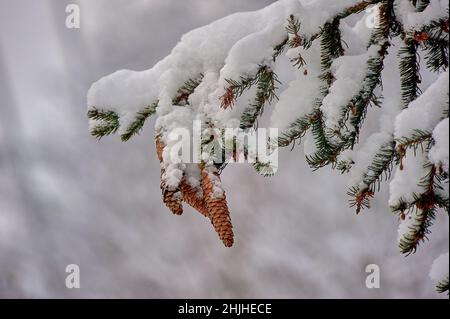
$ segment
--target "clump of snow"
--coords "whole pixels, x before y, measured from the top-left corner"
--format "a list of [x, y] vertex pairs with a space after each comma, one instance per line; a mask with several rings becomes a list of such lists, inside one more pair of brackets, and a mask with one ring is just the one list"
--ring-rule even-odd
[[143, 108], [153, 103], [158, 98], [158, 78], [160, 73], [155, 70], [159, 70], [163, 65], [159, 64], [154, 68], [146, 71], [138, 72], [126, 70], [118, 71], [101, 79], [92, 85], [88, 93], [88, 107], [93, 107], [115, 111], [121, 115], [138, 112]]
[[[401, 111], [400, 102], [400, 93], [399, 82], [400, 84], [397, 56], [399, 46], [393, 45], [388, 50], [389, 53], [384, 62], [386, 66], [381, 74], [385, 82], [390, 82], [389, 86], [385, 85], [383, 87], [384, 102], [379, 115], [379, 128], [371, 131], [365, 139], [350, 155], [353, 162], [350, 172], [349, 186], [356, 187], [361, 190], [366, 189], [369, 185], [364, 184], [364, 179], [369, 176], [370, 172], [369, 168], [372, 164], [375, 156], [382, 150], [391, 148], [394, 141], [394, 124], [397, 116]], [[354, 28], [364, 28], [357, 24]], [[368, 18], [366, 13], [365, 18]], [[374, 49], [376, 46], [372, 46]], [[381, 93], [376, 91], [375, 93]]]
[[[283, 26], [286, 22], [288, 16], [300, 10], [300, 5], [298, 1], [292, 0], [287, 1], [281, 1], [277, 2], [268, 10], [261, 11], [256, 21], [251, 21], [245, 20], [239, 21], [243, 29], [247, 29], [250, 24], [256, 24], [251, 27], [261, 30], [251, 33], [235, 43], [229, 51], [225, 61], [225, 65], [221, 70], [221, 77], [219, 83], [221, 87], [227, 87], [226, 79], [232, 79], [237, 80], [243, 75], [254, 75], [258, 70], [258, 65], [272, 65], [273, 59], [274, 47], [282, 43], [286, 36], [286, 32]], [[260, 25], [263, 20], [264, 26]]]
[[427, 90], [408, 106], [409, 107], [400, 113], [396, 120], [395, 127], [395, 137], [397, 138], [408, 137], [414, 134], [416, 130], [426, 131], [431, 132], [438, 123], [442, 119], [444, 110], [448, 107], [449, 81], [449, 73], [447, 71], [442, 73], [439, 77]]
[[331, 70], [336, 80], [333, 83], [329, 90], [329, 94], [324, 99], [321, 108], [325, 118], [325, 126], [333, 130], [339, 129], [343, 111], [348, 108], [352, 98], [358, 94], [362, 89], [364, 85], [364, 79], [366, 75], [368, 67], [367, 64], [370, 58], [377, 54], [379, 50], [379, 46], [371, 46], [367, 52], [363, 54], [355, 56], [350, 56], [346, 55], [334, 60], [332, 65]]
[[349, 149], [342, 151], [338, 158], [339, 161], [342, 161], [348, 163], [353, 163], [354, 161], [355, 152], [353, 150]]
[[213, 167], [206, 167], [205, 170], [208, 174], [208, 178], [212, 184], [213, 188], [212, 190], [211, 197], [214, 199], [221, 199], [225, 197], [225, 192], [222, 186], [222, 184], [219, 177], [216, 175], [217, 171], [218, 170]]
[[327, 22], [347, 8], [354, 6], [360, 3], [360, 0], [342, 0], [338, 1], [322, 0], [299, 0], [303, 6], [298, 15], [299, 20], [302, 21], [302, 33], [304, 34], [313, 35], [319, 32], [321, 27]]
[[364, 144], [355, 154], [351, 154], [352, 159], [353, 157], [354, 164], [350, 173], [350, 185], [358, 187], [360, 189], [366, 189], [369, 185], [364, 184], [364, 180], [368, 171], [368, 167], [372, 165], [375, 155], [378, 154], [383, 147], [387, 147], [391, 144], [393, 139], [392, 134], [385, 132], [380, 132], [371, 135]]
[[[362, 13], [360, 18], [350, 30], [344, 26], [342, 32], [343, 40], [350, 45], [346, 50], [349, 54], [361, 54], [365, 51], [369, 44], [374, 28], [378, 26], [379, 22], [379, 8], [381, 4], [375, 4], [377, 5], [370, 6]], [[353, 52], [353, 50], [357, 50], [358, 46], [359, 47], [358, 51]], [[351, 19], [352, 17], [347, 18]]]
[[221, 71], [223, 82], [225, 78], [238, 78], [242, 75], [256, 71], [257, 65], [267, 60], [273, 53], [273, 47], [283, 41], [284, 24], [289, 15], [296, 12], [301, 4], [296, 0], [282, 0], [260, 10], [252, 12], [237, 13], [216, 21], [208, 25], [185, 34], [177, 45], [167, 57], [151, 69], [141, 72], [122, 70], [103, 78], [92, 85], [89, 91], [87, 101], [89, 108], [106, 108], [117, 112], [120, 116], [131, 120], [137, 112], [159, 100], [158, 115], [163, 116], [173, 111], [172, 99], [185, 81], [198, 77], [199, 74], [211, 72], [216, 73]]
[[180, 169], [180, 166], [177, 164], [168, 164], [170, 165], [166, 165], [164, 174], [163, 174], [162, 178], [165, 182], [165, 183], [169, 188], [174, 189], [178, 187], [183, 177], [183, 169]]
[[429, 172], [425, 167], [426, 163], [428, 162], [426, 154], [420, 151], [415, 153], [413, 149], [408, 149], [403, 160], [403, 170], [399, 169], [397, 170], [393, 179], [390, 184], [390, 198], [389, 203], [391, 207], [397, 206], [400, 201], [403, 201], [409, 203], [414, 201], [414, 194], [418, 195], [422, 194], [427, 190], [424, 190], [420, 182]]
[[290, 83], [288, 88], [280, 95], [280, 99], [276, 106], [276, 107], [272, 114], [271, 126], [284, 129], [296, 119], [310, 114], [314, 108], [314, 103], [319, 93], [320, 81], [316, 78], [312, 77], [310, 81], [296, 80]]
[[349, 25], [345, 20], [341, 21], [340, 27], [342, 40], [348, 45], [345, 48], [345, 53], [348, 55], [359, 55], [365, 53], [370, 39], [371, 34], [373, 29], [369, 28], [368, 25], [367, 20], [371, 14], [369, 10], [354, 26]]
[[420, 30], [431, 22], [446, 18], [448, 19], [448, 0], [431, 0], [429, 5], [427, 7], [423, 12], [418, 12], [412, 4], [410, 0], [400, 0], [395, 2], [397, 16], [402, 23], [403, 23], [406, 30]]
[[318, 77], [321, 73], [320, 64], [320, 47], [318, 43], [315, 43], [307, 50], [300, 47], [288, 50], [287, 55], [291, 60], [301, 56], [306, 62], [304, 69], [295, 69], [296, 79], [290, 82], [287, 88], [280, 94], [279, 99], [271, 115], [271, 127], [276, 127], [283, 131], [292, 123], [299, 118], [309, 115], [314, 109], [315, 102], [321, 95], [320, 91], [322, 83]]
[[439, 281], [444, 279], [447, 275], [448, 278], [449, 272], [449, 253], [448, 253], [440, 255], [433, 263], [429, 274], [429, 275], [431, 279], [435, 282], [439, 282]]
[[421, 224], [416, 221], [421, 219], [421, 215], [420, 217], [421, 211], [419, 210], [413, 210], [411, 211], [405, 215], [405, 219], [400, 222], [398, 229], [398, 237], [397, 239], [400, 243], [402, 239], [409, 234], [416, 234], [420, 229]]
[[442, 165], [442, 168], [447, 172], [449, 172], [449, 118], [446, 118], [439, 123], [436, 127], [433, 132], [433, 138], [436, 144], [430, 149], [429, 153], [429, 157], [430, 161], [436, 165]]
[[[448, 106], [449, 76], [448, 71], [440, 74], [436, 81], [422, 94], [397, 116], [395, 122], [395, 138], [400, 139], [406, 137], [411, 137], [419, 131], [428, 132], [432, 133], [436, 126], [442, 119], [444, 115], [444, 111]], [[391, 207], [397, 206], [401, 201], [408, 202], [414, 201], [414, 195], [420, 195], [425, 191], [419, 182], [429, 173], [425, 167], [429, 160], [427, 152], [420, 151], [416, 152], [412, 149], [408, 149], [402, 161], [403, 170], [399, 169], [397, 170], [393, 179], [390, 184], [390, 203]], [[430, 160], [435, 156], [439, 163], [442, 156], [446, 149], [448, 153], [448, 144], [442, 148], [437, 147], [430, 156]], [[444, 125], [437, 131], [438, 141], [446, 129]], [[445, 143], [445, 136], [441, 141]]]
[[[220, 101], [230, 79], [239, 81], [241, 77], [255, 76], [260, 66], [265, 65], [275, 70], [277, 66], [273, 60], [274, 48], [286, 39], [287, 33], [285, 29], [288, 17], [292, 14], [301, 22], [300, 33], [301, 38], [311, 38], [319, 33], [323, 25], [345, 9], [364, 2], [360, 0], [280, 0], [258, 11], [237, 13], [185, 34], [169, 55], [149, 70], [141, 72], [122, 70], [104, 78], [93, 84], [88, 94], [88, 107], [115, 111], [119, 115], [122, 128], [127, 126], [143, 108], [158, 101], [156, 128], [166, 146], [163, 155], [163, 182], [175, 189], [183, 179], [201, 192], [201, 174], [197, 165], [173, 162], [171, 156], [178, 142], [167, 138], [172, 131], [181, 128], [192, 134], [194, 120], [202, 120], [201, 132], [213, 128], [238, 128], [243, 111], [255, 97], [255, 88], [249, 89], [236, 100], [233, 108], [222, 109]], [[397, 55], [402, 39], [391, 39], [392, 45], [384, 62], [383, 87], [376, 90], [374, 94], [385, 97], [380, 116], [380, 127], [361, 132], [362, 146], [345, 152], [339, 156], [339, 161], [347, 163], [351, 173], [351, 185], [363, 189], [369, 186], [364, 184], [375, 156], [384, 148], [392, 146], [395, 139], [412, 136], [418, 130], [433, 133], [435, 144], [429, 153], [407, 151], [403, 160], [403, 170], [397, 170], [391, 184], [390, 203], [393, 207], [401, 201], [413, 201], [413, 195], [424, 192], [418, 182], [427, 174], [424, 165], [430, 162], [441, 165], [448, 172], [449, 163], [448, 142], [449, 119], [443, 120], [445, 108], [448, 108], [449, 71], [441, 73], [434, 82], [435, 75], [426, 75], [432, 83], [425, 92], [402, 111]], [[368, 46], [370, 36], [374, 30], [368, 27], [368, 21], [378, 5], [371, 5], [366, 13], [360, 13], [357, 22], [345, 19], [340, 25], [345, 46], [345, 55], [333, 61], [331, 71], [336, 79], [323, 97], [323, 82], [319, 77], [322, 73], [320, 40], [315, 40], [307, 50], [302, 47], [290, 48], [285, 55], [292, 61], [301, 56], [307, 65], [294, 68], [295, 78], [280, 94], [270, 119], [270, 126], [284, 131], [299, 119], [311, 115], [320, 106], [324, 119], [325, 128], [333, 130], [340, 128], [343, 113], [357, 94], [364, 89], [368, 61], [379, 53], [379, 45]], [[446, 17], [448, 2], [441, 0], [431, 0], [430, 5], [422, 12], [417, 12], [409, 0], [399, 0], [394, 2], [397, 16], [406, 26], [407, 31], [418, 30], [431, 21]], [[189, 97], [188, 105], [173, 105], [178, 90], [188, 79], [196, 79], [203, 74], [202, 82]], [[305, 135], [304, 150], [306, 154], [314, 154], [318, 149], [310, 129]], [[219, 179], [212, 170], [209, 174], [214, 186], [213, 196], [220, 198], [224, 193]], [[213, 157], [209, 151], [200, 155], [205, 162], [210, 163]], [[409, 226], [409, 217], [400, 227], [404, 232]], [[92, 120], [91, 125], [98, 123]]]
[[[224, 89], [227, 79], [239, 80], [240, 76], [255, 74], [259, 65], [264, 64], [270, 65], [274, 47], [282, 42], [286, 35], [284, 27], [290, 14], [298, 15], [302, 22], [302, 33], [312, 35], [318, 32], [323, 24], [345, 8], [358, 4], [359, 0], [324, 1], [286, 0], [281, 0], [258, 11], [233, 14], [210, 24], [192, 31], [183, 36], [178, 44], [167, 57], [151, 69], [141, 72], [122, 70], [103, 78], [97, 82], [93, 84], [88, 94], [88, 106], [116, 111], [120, 116], [128, 120], [121, 124], [126, 126], [136, 113], [159, 99], [158, 114], [162, 116], [171, 112], [173, 107], [171, 102], [179, 87], [187, 80], [209, 72], [220, 72], [219, 84], [215, 91]], [[220, 96], [219, 91], [215, 95]]]

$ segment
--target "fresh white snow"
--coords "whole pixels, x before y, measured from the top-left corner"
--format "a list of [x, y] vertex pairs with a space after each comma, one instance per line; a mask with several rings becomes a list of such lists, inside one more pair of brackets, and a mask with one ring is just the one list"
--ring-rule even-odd
[[448, 109], [449, 79], [449, 75], [448, 71], [440, 74], [439, 78], [421, 95], [414, 101], [404, 111], [400, 113], [396, 120], [395, 127], [395, 137], [398, 139], [404, 137], [411, 137], [415, 132], [415, 130], [419, 130], [428, 132], [432, 132], [434, 128], [444, 116], [444, 110]]
[[429, 275], [434, 282], [437, 282], [443, 279], [447, 276], [449, 275], [449, 253], [448, 253], [440, 255], [433, 263], [429, 274]]
[[[251, 88], [238, 98], [232, 108], [222, 109], [220, 99], [229, 85], [227, 80], [239, 81], [243, 77], [251, 77], [256, 75], [261, 65], [276, 70], [277, 64], [273, 61], [274, 47], [283, 42], [287, 36], [285, 29], [288, 17], [292, 14], [301, 24], [300, 37], [310, 37], [318, 33], [323, 25], [342, 10], [362, 2], [358, 0], [281, 0], [261, 10], [234, 14], [186, 34], [168, 56], [149, 70], [139, 72], [123, 70], [103, 78], [91, 86], [88, 96], [88, 106], [116, 111], [120, 115], [122, 127], [127, 126], [138, 111], [158, 100], [156, 127], [166, 145], [162, 167], [164, 171], [163, 180], [169, 187], [176, 188], [183, 178], [200, 191], [200, 172], [197, 166], [186, 163], [172, 163], [170, 154], [177, 141], [168, 139], [170, 132], [178, 128], [184, 128], [191, 133], [193, 120], [202, 120], [202, 131], [210, 129], [205, 123], [209, 123], [216, 128], [238, 128], [242, 114], [248, 104], [255, 96], [255, 88]], [[369, 167], [373, 164], [374, 156], [397, 140], [412, 137], [418, 130], [432, 134], [434, 144], [429, 151], [407, 149], [402, 160], [402, 169], [395, 169], [390, 185], [390, 206], [395, 207], [401, 202], [411, 203], [415, 196], [426, 192], [418, 182], [429, 173], [426, 165], [430, 163], [440, 165], [447, 173], [449, 169], [449, 121], [444, 114], [448, 107], [449, 85], [448, 69], [438, 75], [422, 72], [426, 79], [420, 86], [425, 92], [402, 110], [398, 61], [398, 51], [402, 44], [400, 39], [394, 39], [384, 62], [382, 77], [383, 89], [378, 88], [375, 93], [384, 97], [382, 110], [368, 109], [368, 116], [379, 116], [379, 126], [364, 127], [359, 144], [352, 150], [347, 150], [339, 156], [338, 160], [349, 164], [351, 185], [363, 190], [370, 186], [364, 183], [364, 178], [371, 177]], [[320, 44], [317, 40], [307, 49], [300, 47], [288, 49], [285, 56], [292, 61], [301, 56], [307, 65], [292, 68], [295, 78], [278, 92], [279, 100], [275, 102], [270, 117], [270, 127], [278, 127], [282, 133], [299, 119], [311, 115], [317, 106], [317, 100], [323, 98], [320, 109], [324, 117], [325, 129], [332, 131], [340, 129], [345, 120], [342, 116], [352, 100], [360, 91], [365, 89], [368, 61], [379, 54], [380, 45], [368, 45], [372, 30], [367, 23], [373, 12], [374, 5], [372, 9], [360, 14], [358, 21], [343, 21], [340, 26], [345, 44], [345, 54], [333, 61], [331, 68], [334, 80], [325, 97], [322, 90], [323, 82], [318, 78], [322, 74]], [[431, 21], [447, 16], [448, 2], [441, 0], [433, 0], [425, 11], [418, 13], [409, 0], [397, 0], [395, 4], [395, 12], [408, 31], [420, 30]], [[186, 80], [198, 78], [201, 73], [204, 79], [189, 98], [189, 107], [173, 105], [173, 98]], [[400, 224], [399, 233], [400, 238], [414, 227], [417, 211], [412, 210]], [[307, 131], [304, 138], [304, 154], [312, 154], [317, 150], [312, 133]], [[224, 194], [220, 180], [210, 171], [210, 177], [214, 184], [213, 196], [221, 198]], [[200, 155], [206, 163], [212, 160], [209, 151]], [[441, 193], [448, 197], [448, 187]]]
[[442, 165], [442, 167], [448, 174], [449, 170], [449, 118], [446, 118], [439, 123], [435, 128], [433, 132], [433, 137], [435, 144], [430, 150], [429, 155], [430, 161], [436, 165]]

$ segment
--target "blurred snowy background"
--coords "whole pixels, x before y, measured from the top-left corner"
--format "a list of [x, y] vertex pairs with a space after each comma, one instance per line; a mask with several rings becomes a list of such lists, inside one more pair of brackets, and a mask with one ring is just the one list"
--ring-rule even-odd
[[[102, 76], [124, 68], [138, 70], [147, 69], [170, 52], [183, 33], [233, 12], [258, 9], [272, 2], [268, 0], [133, 0], [62, 1], [58, 0], [1, 0], [0, 8], [0, 297], [137, 298], [397, 298], [405, 297], [448, 298], [436, 294], [428, 275], [433, 260], [448, 249], [448, 218], [440, 215], [434, 227], [431, 241], [424, 244], [416, 254], [406, 258], [399, 253], [397, 246], [397, 218], [387, 209], [387, 186], [373, 203], [373, 209], [358, 216], [347, 205], [346, 178], [327, 169], [312, 173], [305, 163], [301, 148], [281, 153], [279, 174], [269, 180], [259, 176], [250, 167], [239, 165], [224, 170], [223, 181], [228, 194], [237, 241], [233, 249], [224, 249], [206, 219], [188, 208], [182, 217], [174, 217], [162, 204], [159, 186], [159, 164], [154, 151], [152, 123], [148, 123], [142, 135], [127, 143], [121, 143], [117, 137], [106, 138], [99, 143], [89, 135], [86, 115], [86, 94], [91, 84]], [[81, 30], [65, 28], [65, 6], [75, 2], [81, 6]], [[81, 267], [81, 289], [68, 290], [65, 286], [65, 266], [74, 263]], [[368, 290], [365, 285], [365, 266], [374, 263], [381, 267], [381, 288]]]

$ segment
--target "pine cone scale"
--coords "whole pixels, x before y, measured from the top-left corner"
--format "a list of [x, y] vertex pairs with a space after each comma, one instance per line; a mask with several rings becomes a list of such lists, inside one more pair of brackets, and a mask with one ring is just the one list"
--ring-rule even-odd
[[198, 190], [195, 188], [191, 186], [184, 180], [183, 180], [180, 187], [184, 201], [196, 210], [206, 217], [209, 217], [209, 213], [205, 205], [203, 198], [198, 196]]

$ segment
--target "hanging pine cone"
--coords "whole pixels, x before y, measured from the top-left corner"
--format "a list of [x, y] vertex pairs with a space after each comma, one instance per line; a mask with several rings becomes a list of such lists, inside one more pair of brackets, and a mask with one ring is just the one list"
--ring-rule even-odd
[[[220, 187], [220, 176], [215, 168], [202, 168], [202, 176], [201, 185], [203, 193], [203, 197], [200, 196], [198, 190], [190, 185], [184, 178], [180, 185], [180, 189], [171, 189], [165, 185], [162, 177], [164, 173], [164, 168], [161, 168], [161, 187], [163, 196], [163, 200], [166, 205], [174, 214], [181, 215], [183, 212], [182, 202], [183, 200], [206, 217], [210, 218], [212, 224], [221, 239], [226, 247], [231, 247], [234, 242], [234, 238], [229, 210], [227, 205], [225, 193]], [[155, 139], [157, 154], [161, 163], [163, 160], [163, 153], [165, 145], [158, 136]]]
[[[179, 189], [168, 187], [163, 180], [163, 176], [165, 171], [162, 165], [161, 166], [161, 181], [160, 186], [162, 193], [163, 201], [167, 207], [171, 210], [173, 214], [178, 215], [182, 215], [183, 211], [182, 201], [183, 197]], [[158, 135], [155, 139], [156, 147], [157, 154], [161, 164], [162, 163], [163, 159], [163, 151], [165, 146]]]
[[229, 210], [227, 205], [225, 193], [220, 187], [220, 176], [216, 169], [212, 167], [202, 169], [202, 185], [206, 206], [209, 212], [209, 217], [214, 227], [220, 238], [226, 247], [231, 247], [234, 242], [234, 238]]
[[[161, 182], [161, 191], [162, 189], [163, 200], [166, 206], [171, 210], [173, 214], [178, 215], [182, 215], [183, 213], [182, 199], [183, 199], [182, 193], [177, 189], [172, 189], [169, 187], [163, 182]], [[163, 170], [162, 173], [163, 175]]]
[[[206, 217], [209, 217], [208, 210], [207, 210], [202, 196], [199, 196], [198, 190], [192, 187], [184, 178], [180, 185], [181, 196], [184, 201], [196, 210]], [[183, 211], [181, 205], [178, 201], [179, 194], [174, 194], [167, 190], [163, 183], [162, 178], [161, 181], [161, 188], [163, 192], [163, 198], [164, 202], [174, 214], [181, 215]], [[156, 147], [157, 151], [157, 155], [161, 163], [163, 160], [163, 152], [165, 146], [160, 137], [156, 136], [155, 139]], [[161, 178], [164, 172], [163, 168], [161, 171]]]

